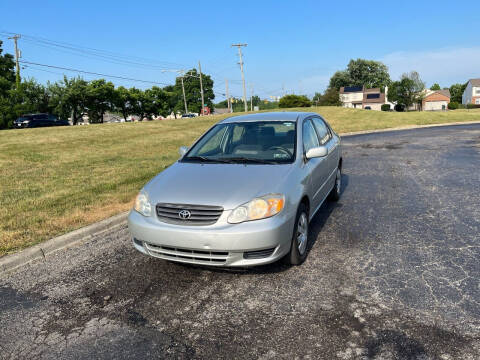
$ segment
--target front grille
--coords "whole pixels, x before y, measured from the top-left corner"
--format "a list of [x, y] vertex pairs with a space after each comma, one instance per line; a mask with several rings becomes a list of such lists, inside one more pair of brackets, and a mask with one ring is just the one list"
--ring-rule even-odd
[[[158, 203], [156, 206], [157, 217], [162, 221], [167, 223], [185, 225], [208, 225], [216, 223], [223, 211], [223, 207], [219, 206], [195, 205], [185, 204]], [[179, 214], [183, 211], [188, 211], [189, 217], [182, 218]]]
[[272, 255], [275, 249], [276, 248], [270, 248], [272, 249], [268, 249], [253, 251], [244, 252], [243, 255], [244, 259], [259, 259], [268, 257]]
[[178, 248], [167, 246], [156, 245], [145, 243], [145, 246], [148, 251], [150, 255], [162, 258], [168, 260], [173, 260], [193, 263], [204, 264], [220, 264], [225, 263], [229, 254], [228, 252], [216, 251], [201, 250], [197, 250]]

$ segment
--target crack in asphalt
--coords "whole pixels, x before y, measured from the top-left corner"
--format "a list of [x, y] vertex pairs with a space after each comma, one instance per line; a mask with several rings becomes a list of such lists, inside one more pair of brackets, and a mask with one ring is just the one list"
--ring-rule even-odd
[[289, 267], [279, 263], [252, 269], [229, 270], [170, 263], [142, 255], [132, 248], [126, 225], [104, 233], [77, 247], [62, 250], [19, 269], [0, 279], [0, 359], [40, 358], [45, 359], [96, 358], [101, 359], [160, 358], [250, 358], [271, 359], [286, 358], [357, 359], [480, 359], [480, 193], [479, 151], [480, 125], [460, 126], [355, 136], [344, 138], [344, 189], [339, 203], [326, 203], [311, 222], [309, 256], [301, 267]]

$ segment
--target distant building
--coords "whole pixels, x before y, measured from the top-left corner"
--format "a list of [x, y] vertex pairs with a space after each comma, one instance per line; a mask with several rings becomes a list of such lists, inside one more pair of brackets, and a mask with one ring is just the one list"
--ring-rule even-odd
[[223, 114], [227, 114], [231, 112], [228, 108], [214, 108], [214, 110], [213, 114], [216, 115]]
[[369, 89], [365, 89], [363, 93], [362, 109], [366, 109], [371, 110], [381, 111], [381, 106], [386, 103], [385, 99], [386, 95], [380, 91], [380, 88], [373, 88]]
[[340, 99], [343, 104], [343, 107], [350, 108], [357, 108], [362, 109], [364, 86], [348, 86], [346, 87], [340, 87]]
[[432, 111], [447, 110], [451, 98], [449, 89], [445, 89], [443, 90], [427, 90], [424, 97], [422, 101], [422, 110], [427, 111]]
[[476, 78], [478, 79], [471, 79], [469, 80], [462, 96], [462, 104], [466, 105], [469, 104], [475, 104], [480, 105], [480, 78]]
[[340, 87], [340, 99], [344, 107], [380, 111], [383, 104], [390, 104], [391, 108], [393, 109], [394, 104], [388, 102], [387, 95], [388, 97], [388, 87], [385, 88], [385, 92], [381, 92], [381, 88], [366, 88], [362, 86], [350, 86], [346, 87]]
[[103, 121], [104, 123], [119, 122], [123, 122], [125, 121], [123, 117], [118, 115], [107, 112], [106, 112], [103, 117]]

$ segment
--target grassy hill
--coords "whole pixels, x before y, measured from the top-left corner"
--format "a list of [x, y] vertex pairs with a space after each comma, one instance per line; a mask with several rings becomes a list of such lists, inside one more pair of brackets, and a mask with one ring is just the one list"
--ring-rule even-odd
[[[138, 123], [122, 123], [69, 127], [14, 130], [0, 131], [0, 256], [103, 219], [131, 208], [133, 198], [141, 187], [151, 178], [178, 159], [177, 148], [182, 145], [189, 145], [210, 126], [226, 116], [210, 116], [206, 117]], [[354, 131], [463, 121], [480, 121], [480, 110], [460, 110], [437, 113], [424, 112], [390, 113], [329, 107], [310, 108], [326, 118], [337, 132], [342, 133]]]

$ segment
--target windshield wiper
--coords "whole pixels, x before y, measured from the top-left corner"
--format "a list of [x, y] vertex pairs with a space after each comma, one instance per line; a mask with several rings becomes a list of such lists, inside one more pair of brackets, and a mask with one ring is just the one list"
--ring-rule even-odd
[[236, 157], [231, 157], [233, 158], [228, 158], [222, 159], [229, 162], [230, 163], [248, 163], [267, 164], [278, 164], [278, 162], [270, 160], [260, 159], [256, 158]]
[[198, 161], [216, 163], [225, 163], [229, 164], [238, 163], [246, 163], [267, 164], [279, 164], [279, 162], [271, 160], [260, 159], [256, 158], [239, 157], [221, 158], [216, 158], [201, 156], [190, 156], [182, 159], [182, 161]]
[[212, 162], [226, 163], [230, 163], [228, 160], [216, 158], [212, 158], [203, 156], [190, 156], [182, 159], [183, 161], [187, 161], [191, 160], [195, 161]]

